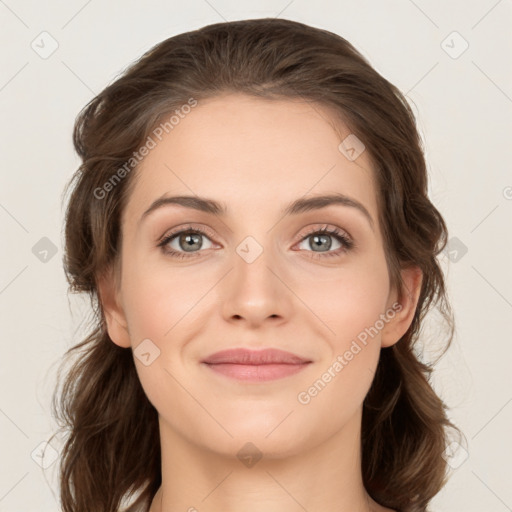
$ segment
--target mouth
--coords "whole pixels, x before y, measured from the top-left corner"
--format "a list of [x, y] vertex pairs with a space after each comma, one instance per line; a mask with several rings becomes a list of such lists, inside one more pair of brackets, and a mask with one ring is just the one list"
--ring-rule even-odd
[[236, 348], [214, 353], [201, 362], [215, 372], [230, 378], [242, 381], [251, 382], [261, 382], [279, 379], [298, 373], [309, 365], [312, 361], [301, 357], [295, 354], [276, 349], [268, 349], [256, 351], [242, 348]]

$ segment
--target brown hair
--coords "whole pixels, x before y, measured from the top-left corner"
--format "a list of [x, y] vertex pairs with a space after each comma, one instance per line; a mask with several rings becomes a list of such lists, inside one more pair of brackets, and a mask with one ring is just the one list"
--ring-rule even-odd
[[[98, 276], [119, 263], [120, 218], [136, 176], [126, 165], [164, 116], [187, 103], [231, 92], [243, 93], [263, 98], [300, 99], [328, 106], [365, 145], [374, 166], [380, 220], [391, 282], [402, 292], [400, 269], [415, 264], [424, 272], [417, 309], [409, 329], [399, 342], [382, 350], [375, 377], [363, 405], [362, 432], [362, 472], [365, 489], [379, 504], [404, 512], [424, 512], [430, 500], [446, 483], [447, 464], [443, 457], [449, 428], [461, 433], [447, 418], [445, 405], [429, 384], [433, 365], [421, 362], [415, 352], [422, 320], [429, 309], [436, 304], [450, 330], [443, 355], [453, 339], [454, 319], [445, 289], [443, 274], [436, 257], [447, 244], [447, 229], [442, 217], [428, 198], [426, 163], [413, 112], [401, 92], [373, 69], [367, 60], [345, 39], [333, 33], [290, 20], [266, 18], [214, 24], [170, 38], [156, 45], [92, 100], [77, 117], [73, 143], [82, 163], [67, 186], [73, 186], [66, 210], [64, 268], [72, 292], [88, 292], [94, 312], [93, 328], [87, 338], [66, 352], [66, 356], [77, 353], [76, 360], [66, 377], [62, 391], [53, 395], [53, 411], [69, 434], [60, 457], [60, 496], [64, 512], [116, 512], [126, 499], [138, 494], [134, 504], [147, 511], [161, 483], [160, 448], [157, 412], [146, 396], [137, 376], [131, 349], [120, 348], [109, 339], [98, 293]], [[126, 172], [106, 191], [105, 185], [123, 167]]]

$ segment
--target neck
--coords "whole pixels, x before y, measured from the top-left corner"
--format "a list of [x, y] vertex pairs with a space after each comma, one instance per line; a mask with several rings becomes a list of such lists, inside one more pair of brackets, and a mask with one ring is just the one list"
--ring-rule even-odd
[[[242, 510], [249, 512], [346, 512], [381, 512], [390, 510], [375, 503], [368, 495], [362, 483], [360, 453], [360, 413], [325, 442], [308, 450], [285, 457], [264, 453], [261, 459], [253, 465], [243, 463], [236, 456], [211, 451], [192, 443], [174, 430], [159, 417], [162, 455], [162, 485], [154, 498], [150, 512], [173, 512], [177, 510], [192, 512], [218, 511], [231, 512]], [[240, 440], [237, 445], [243, 446], [245, 442]]]

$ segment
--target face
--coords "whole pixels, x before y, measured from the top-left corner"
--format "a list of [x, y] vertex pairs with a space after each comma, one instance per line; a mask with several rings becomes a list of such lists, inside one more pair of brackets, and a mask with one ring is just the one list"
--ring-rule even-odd
[[[239, 95], [226, 95], [199, 102], [145, 157], [122, 217], [121, 271], [116, 289], [111, 278], [103, 280], [100, 289], [110, 336], [115, 344], [134, 349], [134, 361], [142, 385], [169, 436], [211, 451], [234, 455], [248, 440], [269, 457], [288, 456], [320, 444], [356, 418], [372, 381], [381, 348], [397, 342], [409, 326], [416, 302], [397, 304], [397, 296], [389, 283], [370, 159], [365, 150], [353, 162], [337, 147], [350, 132], [343, 126], [337, 133], [326, 109], [310, 103], [287, 100], [272, 101]], [[239, 347], [254, 350], [273, 348], [289, 352], [308, 362], [283, 373], [284, 364], [253, 371], [266, 379], [257, 381], [239, 365], [207, 365], [203, 361], [216, 352]], [[334, 202], [314, 203], [307, 207], [295, 202], [335, 194], [349, 198], [353, 203]], [[192, 196], [188, 202], [154, 201], [177, 196]], [[214, 201], [222, 214], [198, 200]]]

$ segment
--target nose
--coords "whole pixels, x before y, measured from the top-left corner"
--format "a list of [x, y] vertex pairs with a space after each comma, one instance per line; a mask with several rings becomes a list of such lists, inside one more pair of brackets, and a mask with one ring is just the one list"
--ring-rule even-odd
[[253, 260], [257, 246], [249, 245], [249, 250], [244, 252], [248, 246], [242, 246], [233, 256], [233, 268], [223, 281], [221, 293], [223, 297], [222, 312], [224, 319], [229, 322], [246, 323], [248, 327], [255, 328], [270, 320], [275, 325], [288, 321], [291, 316], [292, 310], [293, 295], [286, 283], [286, 271], [278, 265], [272, 251], [265, 249]]

